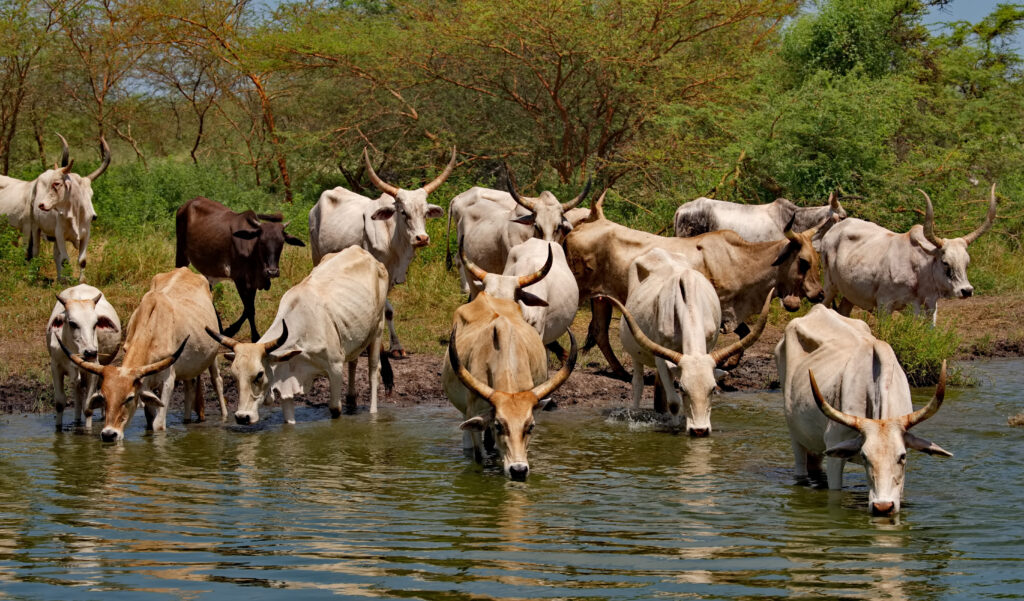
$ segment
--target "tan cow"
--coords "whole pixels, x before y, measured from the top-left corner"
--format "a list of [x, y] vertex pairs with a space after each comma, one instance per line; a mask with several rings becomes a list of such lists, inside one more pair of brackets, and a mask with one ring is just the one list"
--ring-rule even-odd
[[[523, 299], [522, 288], [540, 279], [551, 265], [550, 254], [545, 269], [534, 274], [518, 278], [482, 273], [485, 288], [474, 300], [456, 309], [448, 354], [442, 372], [443, 387], [449, 399], [467, 418], [462, 424], [464, 450], [482, 462], [485, 450], [482, 438], [485, 431], [490, 430], [502, 459], [504, 473], [513, 479], [524, 480], [529, 472], [527, 449], [534, 424], [534, 412], [546, 405], [546, 397], [567, 379], [575, 364], [577, 347], [570, 331], [571, 347], [567, 361], [552, 378], [548, 378], [546, 353], [540, 334], [523, 318], [517, 301], [492, 295], [488, 289], [514, 282], [515, 290], [501, 294]], [[483, 271], [463, 259], [470, 273]]]
[[189, 421], [194, 410], [200, 422], [205, 418], [199, 376], [207, 369], [214, 382], [223, 418], [227, 413], [221, 378], [216, 363], [218, 344], [207, 336], [203, 328], [219, 328], [209, 286], [205, 278], [183, 267], [153, 277], [150, 290], [145, 294], [129, 321], [124, 347], [124, 359], [120, 366], [99, 364], [72, 353], [62, 345], [62, 349], [80, 368], [102, 376], [100, 391], [90, 399], [90, 408], [100, 404], [104, 408], [105, 424], [100, 436], [107, 442], [123, 439], [125, 430], [139, 404], [143, 404], [148, 429], [159, 431], [166, 429], [166, 415], [176, 379], [185, 381], [185, 422]]
[[[690, 238], [670, 238], [636, 230], [611, 222], [603, 216], [604, 193], [592, 206], [588, 220], [576, 225], [565, 241], [567, 259], [579, 285], [581, 299], [603, 294], [624, 302], [628, 296], [629, 267], [637, 257], [654, 248], [660, 248], [682, 256], [689, 266], [707, 278], [715, 288], [721, 305], [724, 331], [735, 331], [742, 337], [749, 332], [743, 321], [760, 311], [765, 296], [773, 288], [788, 312], [799, 309], [802, 297], [818, 303], [825, 297], [820, 282], [819, 256], [812, 246], [813, 229], [797, 234], [787, 227], [783, 239], [772, 242], [749, 243], [732, 231], [717, 231]], [[611, 367], [623, 380], [629, 377], [613, 353], [608, 340], [608, 327], [612, 316], [610, 303], [595, 300], [587, 345], [597, 344]]]

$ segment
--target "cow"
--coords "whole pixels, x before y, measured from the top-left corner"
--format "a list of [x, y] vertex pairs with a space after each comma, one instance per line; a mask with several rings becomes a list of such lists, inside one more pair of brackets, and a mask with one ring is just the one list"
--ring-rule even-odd
[[[50, 358], [50, 364], [56, 413], [55, 422], [57, 432], [63, 428], [63, 412], [67, 404], [64, 383], [65, 378], [69, 377], [74, 385], [74, 420], [77, 425], [83, 423], [83, 414], [86, 402], [96, 391], [98, 379], [94, 374], [80, 369], [66, 357], [60, 348], [62, 344], [74, 354], [80, 354], [88, 360], [106, 365], [113, 361], [121, 346], [121, 323], [116, 311], [99, 290], [84, 283], [64, 290], [56, 295], [57, 301], [47, 322], [46, 340]], [[92, 417], [90, 411], [84, 421], [85, 429], [91, 429]]]
[[[749, 243], [731, 230], [717, 231], [690, 238], [670, 238], [631, 229], [612, 222], [603, 216], [603, 193], [592, 206], [587, 220], [577, 225], [565, 239], [566, 257], [579, 286], [581, 299], [603, 294], [623, 302], [628, 298], [629, 266], [638, 256], [653, 248], [660, 248], [683, 257], [689, 266], [704, 275], [714, 286], [721, 305], [724, 331], [734, 331], [743, 338], [750, 331], [743, 322], [758, 311], [765, 295], [773, 288], [787, 311], [797, 311], [803, 298], [819, 303], [825, 296], [820, 283], [818, 255], [812, 245], [813, 230], [797, 233], [787, 226], [782, 239], [771, 242]], [[617, 377], [628, 380], [629, 376], [615, 357], [608, 340], [608, 328], [612, 315], [610, 302], [595, 299], [592, 303], [593, 316], [585, 348], [597, 344]]]
[[623, 347], [631, 356], [634, 370], [632, 382], [633, 408], [638, 410], [643, 392], [644, 365], [655, 367], [666, 392], [672, 428], [678, 427], [681, 404], [686, 420], [685, 431], [693, 437], [707, 437], [711, 432], [711, 396], [718, 391], [717, 381], [726, 374], [720, 368], [734, 355], [748, 348], [758, 339], [765, 326], [774, 290], [768, 293], [755, 327], [743, 338], [721, 349], [714, 349], [721, 321], [721, 310], [715, 289], [705, 277], [662, 249], [655, 248], [639, 256], [630, 267], [629, 293], [625, 306], [614, 298], [608, 297], [620, 310], [624, 327], [620, 327], [620, 337]]
[[793, 232], [801, 232], [815, 228], [820, 236], [832, 226], [846, 217], [846, 213], [834, 192], [829, 196], [828, 205], [816, 207], [799, 207], [787, 199], [778, 197], [774, 202], [761, 205], [749, 205], [718, 200], [702, 197], [682, 204], [674, 214], [675, 236], [680, 237], [690, 237], [718, 230], [732, 230], [749, 242], [767, 242], [781, 239], [788, 223], [792, 221]]
[[104, 410], [104, 426], [100, 436], [105, 443], [124, 440], [124, 431], [140, 403], [144, 406], [147, 430], [158, 431], [166, 430], [166, 415], [176, 380], [185, 381], [185, 421], [190, 422], [193, 410], [200, 422], [206, 418], [199, 378], [203, 371], [208, 371], [214, 383], [220, 406], [222, 418], [226, 419], [227, 412], [222, 380], [216, 362], [219, 345], [204, 334], [204, 328], [219, 328], [210, 288], [204, 278], [184, 266], [172, 271], [155, 275], [147, 292], [130, 318], [124, 345], [124, 358], [121, 365], [104, 365], [90, 360], [80, 353], [73, 353], [58, 339], [61, 349], [80, 369], [101, 376], [100, 390], [89, 399], [89, 410], [100, 405]]
[[104, 173], [111, 161], [110, 149], [102, 136], [100, 142], [102, 161], [99, 167], [87, 176], [69, 172], [74, 160], [64, 161], [68, 153], [66, 142], [61, 137], [64, 147], [61, 161], [66, 163], [66, 178], [63, 184], [64, 192], [53, 197], [44, 195], [39, 199], [37, 187], [37, 197], [32, 207], [32, 218], [33, 226], [30, 247], [34, 253], [38, 253], [42, 235], [54, 242], [53, 253], [57, 278], [62, 280], [63, 264], [70, 259], [65, 242], [71, 242], [78, 251], [79, 282], [84, 281], [87, 261], [87, 248], [91, 235], [91, 227], [97, 216], [92, 203], [93, 192], [92, 183]]
[[[567, 263], [562, 247], [554, 242], [547, 242], [537, 238], [531, 238], [510, 249], [502, 275], [517, 277], [525, 276], [540, 270], [544, 264], [546, 256], [554, 261], [544, 278], [521, 289], [546, 302], [546, 307], [519, 301], [524, 319], [539, 332], [545, 346], [563, 361], [567, 358], [565, 349], [559, 345], [558, 340], [569, 328], [575, 316], [579, 303], [579, 290], [575, 279]], [[482, 274], [473, 273], [476, 278], [483, 281]]]
[[925, 198], [926, 211], [923, 225], [914, 225], [907, 233], [898, 234], [873, 223], [857, 219], [848, 219], [832, 228], [821, 240], [821, 253], [824, 266], [825, 302], [830, 305], [841, 294], [840, 313], [848, 316], [854, 306], [886, 313], [900, 310], [910, 304], [915, 314], [926, 313], [935, 325], [937, 318], [937, 303], [939, 298], [967, 298], [973, 294], [973, 288], [967, 278], [967, 268], [970, 261], [967, 247], [993, 226], [997, 206], [994, 183], [992, 184], [987, 215], [979, 228], [960, 238], [940, 238], [934, 234], [934, 212], [929, 196], [920, 189]]
[[349, 247], [339, 252], [325, 256], [309, 275], [283, 295], [274, 321], [260, 340], [254, 343], [238, 342], [210, 328], [206, 330], [209, 336], [231, 350], [231, 369], [238, 383], [239, 401], [234, 420], [241, 425], [255, 424], [260, 420], [259, 409], [273, 390], [280, 396], [285, 422], [295, 424], [293, 396], [310, 390], [314, 376], [323, 375], [329, 379], [331, 396], [329, 406], [333, 418], [341, 415], [341, 395], [344, 378], [343, 368], [347, 363], [348, 381], [345, 406], [351, 411], [355, 410], [356, 390], [355, 386], [356, 362], [362, 350], [367, 350], [370, 386], [370, 413], [377, 413], [378, 389], [383, 362], [385, 387], [389, 390], [394, 381], [385, 355], [381, 350], [384, 325], [384, 311], [389, 279], [385, 266], [361, 247]]
[[[587, 181], [583, 191], [572, 200], [562, 203], [549, 191], [544, 191], [536, 198], [523, 197], [516, 190], [513, 178], [507, 173], [508, 192], [479, 187], [474, 187], [456, 196], [450, 203], [446, 239], [450, 233], [452, 220], [456, 223], [457, 237], [463, 252], [472, 261], [485, 270], [494, 273], [503, 271], [511, 248], [531, 238], [536, 238], [548, 242], [560, 243], [572, 227], [565, 218], [565, 213], [577, 207], [585, 198], [590, 188], [591, 180]], [[458, 264], [464, 293], [471, 293], [470, 281], [463, 266]], [[450, 249], [446, 248], [446, 266], [450, 269], [452, 265]]]
[[[396, 187], [381, 180], [373, 169], [366, 149], [363, 155], [366, 171], [371, 181], [383, 193], [378, 199], [371, 199], [341, 187], [324, 191], [309, 214], [309, 228], [313, 265], [317, 265], [326, 254], [340, 251], [350, 246], [360, 246], [368, 251], [387, 268], [391, 287], [405, 282], [410, 261], [416, 249], [427, 246], [431, 240], [426, 232], [426, 218], [440, 218], [445, 212], [440, 206], [426, 203], [427, 197], [445, 181], [455, 167], [457, 154], [454, 146], [450, 161], [440, 175], [420, 189], [410, 191]], [[391, 356], [398, 359], [407, 356], [396, 334], [393, 319], [393, 308], [388, 300], [386, 311], [386, 318], [390, 335]]]
[[909, 429], [934, 415], [943, 403], [947, 366], [943, 363], [935, 395], [925, 408], [914, 411], [909, 383], [891, 347], [873, 336], [864, 321], [844, 317], [823, 305], [812, 307], [806, 316], [791, 320], [774, 351], [784, 396], [785, 414], [790, 433], [795, 462], [795, 475], [800, 479], [820, 474], [821, 460], [825, 455], [828, 488], [841, 490], [843, 471], [847, 459], [864, 464], [868, 483], [868, 508], [875, 515], [890, 515], [899, 513], [908, 448], [947, 458], [953, 456], [934, 443], [909, 433]]
[[206, 277], [211, 287], [218, 280], [231, 279], [234, 283], [243, 305], [242, 315], [223, 332], [232, 337], [248, 319], [252, 341], [256, 341], [260, 336], [255, 321], [255, 296], [257, 290], [269, 290], [273, 278], [279, 277], [279, 258], [285, 244], [304, 247], [304, 242], [285, 231], [289, 222], [282, 222], [280, 214], [270, 215], [257, 214], [250, 210], [238, 213], [217, 202], [204, 197], [196, 197], [183, 204], [176, 212], [176, 267], [184, 267], [191, 264]]

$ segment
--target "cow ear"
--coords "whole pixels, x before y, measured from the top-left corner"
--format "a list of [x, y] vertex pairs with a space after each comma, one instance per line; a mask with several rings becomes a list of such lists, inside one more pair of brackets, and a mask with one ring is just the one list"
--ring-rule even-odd
[[444, 209], [438, 205], [428, 204], [425, 216], [428, 219], [439, 218], [444, 216]]
[[547, 411], [555, 408], [551, 398], [545, 398], [543, 399], [539, 399], [533, 409], [535, 411]]
[[58, 329], [62, 327], [65, 323], [63, 315], [59, 315], [51, 322], [50, 329]]
[[524, 290], [517, 288], [515, 294], [515, 299], [523, 303], [524, 305], [538, 307], [547, 307], [549, 303], [537, 296]]
[[237, 230], [233, 232], [233, 236], [240, 239], [246, 240], [250, 240], [254, 239], [260, 235], [261, 230], [258, 229], [254, 230]]
[[103, 329], [108, 330], [117, 331], [117, 328], [113, 322], [109, 317], [101, 316], [97, 318], [96, 329]]
[[943, 449], [931, 441], [918, 437], [908, 432], [904, 432], [904, 442], [907, 447], [935, 456], [949, 457], [953, 457], [953, 454]]
[[225, 359], [229, 361], [229, 362], [233, 362], [234, 361], [236, 356], [234, 352], [228, 352], [224, 354]]
[[272, 361], [277, 362], [284, 362], [288, 361], [301, 353], [301, 349], [295, 349], [281, 355], [269, 355]]
[[524, 225], [531, 226], [535, 224], [536, 214], [534, 213], [529, 213], [512, 220], [513, 222]]
[[153, 409], [158, 409], [165, 406], [163, 400], [150, 390], [145, 390], [140, 393], [140, 398], [144, 405]]
[[863, 437], [858, 436], [852, 439], [848, 439], [834, 446], [829, 448], [825, 452], [826, 456], [848, 459], [856, 455], [860, 450], [864, 441]]
[[720, 380], [730, 372], [721, 369], [715, 368], [713, 371], [714, 377], [716, 382], [720, 381]]
[[102, 408], [105, 403], [105, 397], [101, 392], [97, 392], [92, 395], [88, 401], [87, 407], [90, 411], [95, 409]]
[[395, 215], [396, 211], [395, 206], [389, 206], [378, 208], [371, 216], [371, 220], [386, 220], [391, 218]]
[[793, 253], [798, 251], [800, 247], [799, 243], [790, 241], [786, 246], [772, 264], [772, 266], [779, 266], [788, 260]]
[[284, 241], [288, 244], [295, 246], [301, 247], [305, 247], [305, 243], [300, 239], [287, 233], [284, 233]]
[[460, 426], [460, 430], [471, 430], [482, 431], [486, 428], [487, 424], [486, 420], [481, 416], [476, 416], [463, 422]]

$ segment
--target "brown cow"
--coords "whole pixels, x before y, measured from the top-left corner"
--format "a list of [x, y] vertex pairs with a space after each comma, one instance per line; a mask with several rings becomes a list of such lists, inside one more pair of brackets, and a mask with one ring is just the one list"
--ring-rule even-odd
[[254, 299], [257, 290], [269, 290], [272, 279], [279, 276], [278, 260], [284, 244], [305, 246], [304, 242], [284, 231], [288, 223], [281, 223], [281, 215], [259, 215], [250, 210], [238, 213], [215, 201], [202, 197], [197, 197], [185, 203], [178, 209], [176, 217], [176, 268], [192, 264], [211, 284], [222, 279], [232, 279], [243, 304], [243, 311], [239, 319], [224, 330], [224, 335], [233, 336], [247, 319], [250, 325], [252, 342], [260, 337], [255, 321]]
[[[787, 311], [797, 311], [803, 297], [818, 303], [825, 297], [820, 281], [819, 256], [810, 243], [815, 230], [793, 233], [791, 224], [785, 229], [785, 239], [772, 242], [751, 243], [729, 230], [712, 232], [691, 238], [669, 238], [632, 229], [610, 221], [603, 216], [603, 192], [585, 221], [576, 225], [565, 241], [568, 263], [579, 284], [581, 300], [603, 293], [625, 303], [628, 296], [629, 266], [640, 255], [656, 247], [685, 257], [690, 267], [705, 276], [715, 288], [721, 304], [723, 329], [745, 336], [749, 331], [743, 321], [760, 310], [765, 297], [773, 287]], [[594, 299], [592, 303], [593, 315], [585, 348], [597, 344], [616, 375], [624, 380], [630, 377], [612, 352], [607, 331], [613, 314], [610, 302]]]

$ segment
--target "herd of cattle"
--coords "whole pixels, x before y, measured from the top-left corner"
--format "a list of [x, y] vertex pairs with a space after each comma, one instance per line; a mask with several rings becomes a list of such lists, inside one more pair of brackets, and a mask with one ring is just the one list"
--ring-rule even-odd
[[[448, 398], [463, 414], [463, 449], [479, 461], [496, 451], [507, 476], [523, 480], [529, 472], [527, 452], [536, 413], [573, 371], [578, 343], [568, 329], [581, 303], [590, 301], [593, 313], [587, 343], [598, 345], [613, 370], [629, 377], [611, 350], [608, 332], [614, 306], [622, 313], [621, 343], [632, 359], [633, 407], [643, 398], [643, 366], [656, 368], [655, 408], [694, 437], [711, 434], [711, 399], [722, 376], [761, 335], [774, 297], [792, 312], [805, 300], [818, 304], [804, 317], [791, 320], [775, 350], [798, 477], [820, 472], [824, 457], [829, 488], [840, 488], [846, 459], [865, 464], [871, 512], [889, 515], [899, 510], [907, 448], [949, 457], [945, 450], [906, 431], [935, 413], [943, 400], [945, 371], [931, 403], [914, 412], [908, 382], [889, 345], [874, 338], [864, 322], [847, 317], [854, 306], [887, 312], [909, 306], [934, 318], [937, 298], [970, 296], [967, 247], [992, 225], [997, 204], [993, 184], [984, 224], [964, 238], [944, 239], [935, 236], [932, 203], [925, 193], [925, 222], [901, 234], [849, 217], [834, 196], [822, 207], [800, 208], [782, 198], [768, 205], [748, 206], [703, 198], [681, 205], [675, 216], [676, 238], [632, 230], [604, 217], [604, 192], [587, 208], [580, 208], [591, 186], [564, 204], [548, 191], [534, 198], [520, 195], [509, 175], [508, 192], [474, 187], [451, 200], [448, 219], [456, 224], [458, 268], [470, 301], [456, 309], [441, 379]], [[98, 289], [81, 283], [60, 293], [46, 328], [59, 430], [66, 401], [64, 377], [73, 380], [75, 421], [90, 428], [93, 410], [103, 408], [102, 440], [120, 440], [138, 405], [143, 406], [148, 429], [163, 430], [175, 381], [185, 382], [185, 421], [205, 418], [199, 375], [210, 372], [224, 418], [228, 411], [216, 357], [225, 351], [240, 392], [235, 418], [240, 425], [259, 422], [261, 405], [273, 395], [280, 401], [285, 421], [294, 423], [293, 398], [309, 390], [314, 376], [328, 377], [332, 418], [354, 408], [356, 361], [363, 352], [368, 356], [371, 412], [376, 412], [380, 380], [388, 389], [394, 383], [390, 359], [403, 356], [387, 297], [391, 287], [404, 282], [415, 250], [430, 243], [425, 220], [443, 216], [443, 208], [426, 201], [456, 167], [456, 149], [438, 178], [418, 190], [404, 190], [379, 179], [364, 152], [367, 174], [383, 195], [373, 200], [340, 187], [324, 191], [308, 216], [313, 268], [307, 277], [284, 294], [273, 322], [261, 337], [257, 329], [253, 304], [256, 291], [269, 289], [284, 245], [304, 246], [277, 214], [237, 213], [205, 197], [190, 200], [177, 210], [177, 269], [156, 275], [129, 321], [123, 342], [118, 314]], [[38, 252], [40, 232], [54, 241], [58, 275], [66, 257], [65, 239], [78, 246], [81, 281], [93, 212], [90, 185], [110, 163], [105, 141], [102, 167], [85, 178], [72, 173], [66, 143], [61, 163], [32, 181], [0, 179], [0, 208], [26, 240], [29, 257]], [[212, 302], [212, 282], [232, 278], [245, 307], [239, 319], [223, 329]], [[739, 340], [715, 349], [720, 332], [737, 332]], [[246, 320], [250, 325], [250, 343], [233, 338]], [[562, 365], [553, 376], [547, 367], [552, 354]], [[390, 330], [390, 352], [382, 347], [385, 324]], [[568, 331], [569, 351], [557, 342]], [[841, 298], [838, 312], [828, 307]], [[113, 362], [123, 347], [122, 364]]]

